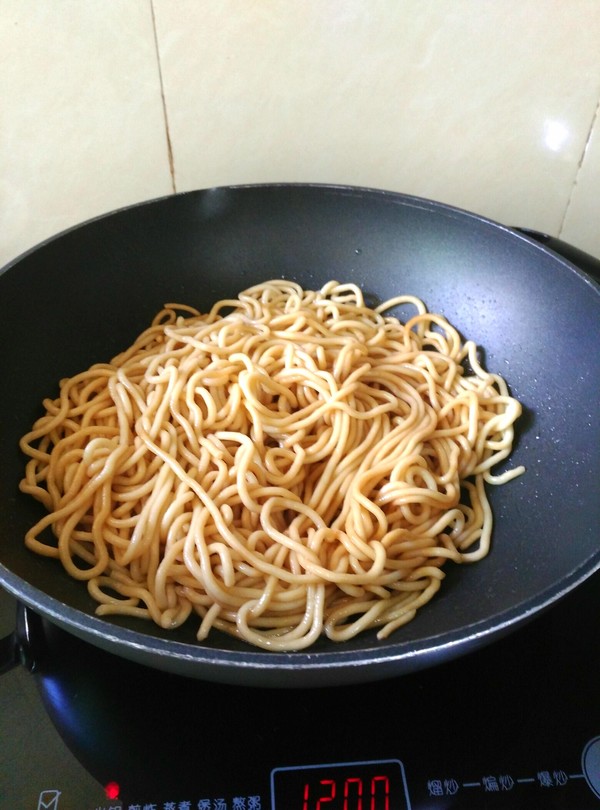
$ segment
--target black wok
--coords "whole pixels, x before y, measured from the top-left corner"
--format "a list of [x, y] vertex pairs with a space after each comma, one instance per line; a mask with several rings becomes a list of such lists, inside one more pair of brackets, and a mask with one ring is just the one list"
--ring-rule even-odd
[[[2, 353], [0, 504], [0, 582], [19, 599], [65, 629], [109, 651], [157, 668], [211, 680], [266, 686], [309, 686], [368, 681], [422, 668], [481, 646], [538, 614], [600, 568], [600, 499], [599, 406], [600, 288], [587, 274], [523, 234], [448, 206], [398, 194], [345, 187], [280, 185], [224, 188], [182, 194], [115, 212], [66, 232], [21, 257], [0, 275], [0, 330]], [[526, 465], [526, 475], [490, 493], [496, 526], [490, 556], [475, 566], [450, 566], [440, 594], [407, 626], [382, 643], [369, 633], [338, 646], [323, 640], [308, 652], [285, 654], [257, 650], [215, 632], [205, 644], [194, 642], [195, 624], [169, 633], [141, 620], [97, 618], [85, 586], [70, 579], [55, 561], [37, 557], [25, 549], [22, 536], [39, 515], [40, 506], [17, 491], [24, 464], [16, 443], [38, 415], [42, 398], [55, 392], [58, 379], [109, 358], [130, 343], [165, 301], [187, 302], [201, 308], [270, 277], [289, 277], [312, 289], [331, 279], [357, 282], [373, 297], [381, 300], [403, 291], [418, 295], [484, 348], [485, 366], [504, 375], [525, 409], [511, 463]]]

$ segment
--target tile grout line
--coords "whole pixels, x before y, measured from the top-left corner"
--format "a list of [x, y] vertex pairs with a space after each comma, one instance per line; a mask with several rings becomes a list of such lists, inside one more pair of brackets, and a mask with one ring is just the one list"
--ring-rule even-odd
[[569, 194], [557, 236], [561, 238], [562, 234], [578, 180], [583, 164], [587, 150], [589, 146], [596, 122], [600, 120], [600, 96], [599, 98], [594, 113], [592, 116], [585, 143], [578, 162], [572, 186]]
[[171, 181], [171, 185], [173, 193], [177, 193], [173, 152], [170, 134], [162, 70], [158, 40], [155, 12], [153, 0], [150, 0], [150, 7], [153, 27], [155, 50], [156, 54], [161, 97], [165, 130], [167, 153]]

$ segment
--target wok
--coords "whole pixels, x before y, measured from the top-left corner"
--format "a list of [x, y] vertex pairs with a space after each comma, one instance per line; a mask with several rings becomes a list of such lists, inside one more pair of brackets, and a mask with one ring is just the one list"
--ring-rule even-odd
[[[519, 626], [561, 598], [600, 567], [600, 499], [599, 406], [600, 287], [587, 274], [524, 234], [455, 208], [406, 195], [349, 187], [306, 185], [222, 187], [180, 194], [120, 210], [60, 234], [19, 258], [0, 275], [0, 331], [3, 361], [1, 408], [0, 523], [0, 582], [20, 600], [62, 628], [106, 650], [159, 669], [213, 681], [262, 686], [306, 686], [364, 682], [416, 670], [472, 650]], [[41, 506], [17, 491], [24, 464], [16, 443], [40, 412], [41, 399], [55, 392], [58, 379], [110, 358], [133, 340], [166, 301], [187, 302], [201, 308], [272, 276], [290, 278], [312, 289], [331, 279], [359, 283], [370, 297], [384, 299], [405, 291], [416, 295], [483, 347], [485, 366], [504, 375], [524, 408], [510, 465], [525, 464], [527, 474], [490, 492], [495, 524], [491, 554], [476, 566], [449, 566], [440, 594], [411, 623], [380, 643], [370, 632], [337, 646], [323, 638], [307, 652], [276, 653], [255, 649], [215, 631], [202, 645], [195, 641], [196, 622], [170, 633], [138, 619], [98, 618], [85, 586], [69, 578], [56, 561], [35, 556], [24, 547], [23, 535], [40, 514]]]

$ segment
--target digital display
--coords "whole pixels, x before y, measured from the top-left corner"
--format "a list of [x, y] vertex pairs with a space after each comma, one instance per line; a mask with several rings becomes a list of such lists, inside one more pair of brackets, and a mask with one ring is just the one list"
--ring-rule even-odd
[[402, 762], [398, 760], [375, 760], [368, 761], [310, 765], [276, 768], [271, 773], [271, 810], [410, 810]]

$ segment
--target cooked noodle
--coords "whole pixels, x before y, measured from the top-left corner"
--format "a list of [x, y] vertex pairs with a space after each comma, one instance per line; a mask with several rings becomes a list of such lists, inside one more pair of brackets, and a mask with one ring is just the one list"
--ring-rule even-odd
[[[440, 588], [445, 561], [476, 562], [488, 553], [493, 522], [484, 484], [501, 484], [523, 471], [521, 467], [495, 477], [490, 469], [510, 454], [520, 403], [509, 395], [504, 379], [481, 368], [474, 343], [464, 342], [442, 316], [428, 313], [420, 300], [406, 295], [370, 309], [356, 285], [330, 282], [319, 291], [306, 291], [290, 281], [271, 281], [245, 290], [237, 299], [219, 301], [207, 315], [185, 306], [167, 304], [131, 347], [113, 359], [60, 382], [60, 397], [43, 401], [46, 412], [20, 442], [29, 459], [20, 489], [40, 500], [48, 512], [25, 536], [28, 549], [59, 560], [70, 575], [86, 582], [100, 615], [124, 614], [151, 619], [165, 629], [180, 626], [193, 613], [198, 616], [200, 641], [215, 627], [270, 650], [300, 650], [314, 643], [322, 634], [341, 642], [375, 626], [381, 639], [412, 619]], [[417, 313], [404, 324], [385, 312], [396, 305], [412, 305]]]

